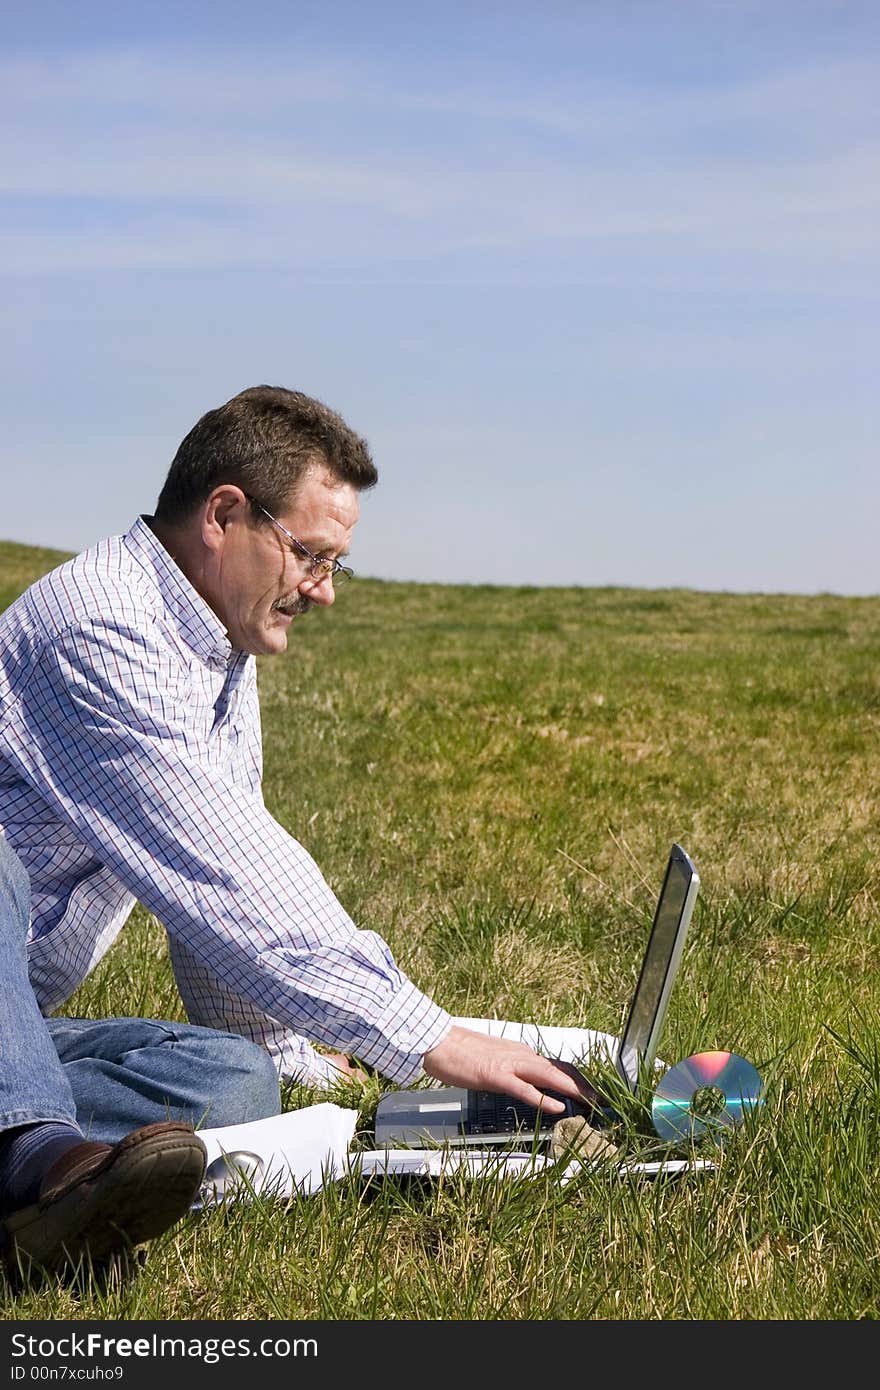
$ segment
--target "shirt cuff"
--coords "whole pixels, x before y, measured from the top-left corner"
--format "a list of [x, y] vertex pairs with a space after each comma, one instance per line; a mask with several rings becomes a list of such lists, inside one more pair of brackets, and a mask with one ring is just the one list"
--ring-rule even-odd
[[395, 991], [391, 1001], [353, 1050], [358, 1058], [400, 1085], [408, 1085], [423, 1076], [422, 1058], [449, 1034], [453, 1022], [452, 1017], [408, 981]]

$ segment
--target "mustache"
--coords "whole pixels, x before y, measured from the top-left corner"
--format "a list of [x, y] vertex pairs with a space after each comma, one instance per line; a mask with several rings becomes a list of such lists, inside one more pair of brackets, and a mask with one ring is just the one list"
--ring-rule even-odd
[[307, 613], [313, 605], [311, 600], [306, 596], [298, 593], [295, 598], [291, 600], [281, 600], [277, 601], [272, 605], [274, 609], [281, 611], [292, 616], [298, 616]]

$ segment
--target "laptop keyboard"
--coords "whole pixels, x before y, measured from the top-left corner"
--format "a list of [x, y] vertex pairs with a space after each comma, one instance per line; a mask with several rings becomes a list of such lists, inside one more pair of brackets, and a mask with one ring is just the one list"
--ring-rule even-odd
[[[548, 1114], [513, 1097], [486, 1091], [472, 1092], [469, 1108], [469, 1129], [472, 1134], [509, 1133], [533, 1133], [551, 1128], [561, 1116]], [[546, 1092], [565, 1103], [567, 1116], [575, 1113], [575, 1107], [569, 1098], [553, 1092]]]

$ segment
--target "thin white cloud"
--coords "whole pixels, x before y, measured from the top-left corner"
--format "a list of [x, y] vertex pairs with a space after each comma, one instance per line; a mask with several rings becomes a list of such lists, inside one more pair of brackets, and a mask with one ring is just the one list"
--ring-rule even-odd
[[92, 244], [107, 264], [188, 265], [208, 254], [214, 261], [259, 264], [301, 256], [320, 266], [342, 254], [353, 261], [387, 263], [403, 253], [424, 258], [458, 251], [533, 250], [543, 247], [614, 245], [620, 257], [749, 253], [807, 261], [830, 258], [846, 263], [876, 260], [880, 219], [880, 144], [853, 150], [846, 157], [781, 168], [757, 160], [750, 169], [715, 168], [710, 162], [695, 170], [645, 168], [616, 172], [524, 166], [491, 173], [427, 166], [422, 159], [407, 169], [261, 154], [244, 146], [209, 152], [169, 142], [166, 152], [110, 149], [38, 155], [30, 148], [22, 162], [0, 164], [0, 191], [18, 198], [106, 200], [116, 209], [97, 208], [77, 226], [65, 227], [52, 206], [30, 210], [17, 229], [8, 221], [2, 237], [2, 263], [9, 269], [48, 268], [56, 247], [65, 266], [78, 259], [77, 242]]
[[207, 52], [188, 58], [182, 53], [141, 45], [136, 48], [67, 53], [51, 57], [19, 55], [0, 58], [0, 109], [31, 113], [64, 110], [73, 115], [105, 110], [135, 118], [138, 113], [186, 115], [214, 118], [314, 104], [347, 102], [358, 76], [338, 59], [329, 64], [293, 56], [281, 57], [258, 53]]
[[393, 81], [378, 59], [353, 61], [292, 52], [206, 50], [192, 55], [143, 45], [136, 48], [44, 56], [0, 56], [0, 110], [39, 119], [41, 114], [66, 112], [68, 119], [104, 110], [129, 120], [192, 116], [202, 121], [261, 119], [309, 107], [332, 108], [337, 114], [383, 111], [434, 112], [492, 122], [528, 124], [562, 132], [656, 130], [683, 131], [701, 123], [804, 122], [813, 131], [833, 132], [852, 118], [876, 120], [880, 62], [868, 57], [808, 66], [758, 77], [709, 82], [698, 75], [689, 83], [614, 81], [585, 72], [582, 79], [554, 78], [484, 64], [479, 79], [451, 84], [426, 60], [418, 81], [407, 82], [395, 68]]
[[[13, 206], [0, 239], [0, 265], [8, 274], [83, 269], [306, 265], [319, 270], [341, 262], [384, 269], [402, 261], [425, 265], [440, 257], [502, 254], [572, 258], [564, 273], [577, 273], [576, 258], [613, 250], [618, 261], [655, 274], [674, 257], [684, 268], [707, 257], [755, 256], [813, 276], [817, 266], [833, 262], [850, 281], [876, 260], [880, 214], [880, 136], [873, 97], [879, 66], [866, 59], [713, 88], [611, 87], [586, 81], [583, 91], [545, 91], [537, 81], [514, 93], [510, 79], [448, 91], [429, 70], [422, 89], [383, 82], [381, 69], [248, 54], [183, 57], [147, 50], [0, 62], [0, 109], [8, 136], [0, 153], [0, 192]], [[426, 142], [400, 113], [439, 112], [449, 123]], [[741, 140], [723, 155], [698, 134], [708, 124], [728, 126]], [[454, 121], [495, 122], [497, 138], [486, 143], [466, 139]], [[559, 137], [523, 145], [521, 121]]]

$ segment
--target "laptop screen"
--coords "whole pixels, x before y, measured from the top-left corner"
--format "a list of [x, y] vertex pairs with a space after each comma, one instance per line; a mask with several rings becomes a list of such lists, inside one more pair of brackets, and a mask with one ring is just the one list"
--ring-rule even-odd
[[699, 878], [692, 862], [682, 847], [676, 844], [672, 848], [640, 974], [623, 1033], [617, 1063], [618, 1069], [629, 1088], [635, 1093], [638, 1084], [640, 1068], [651, 1066], [697, 893]]

